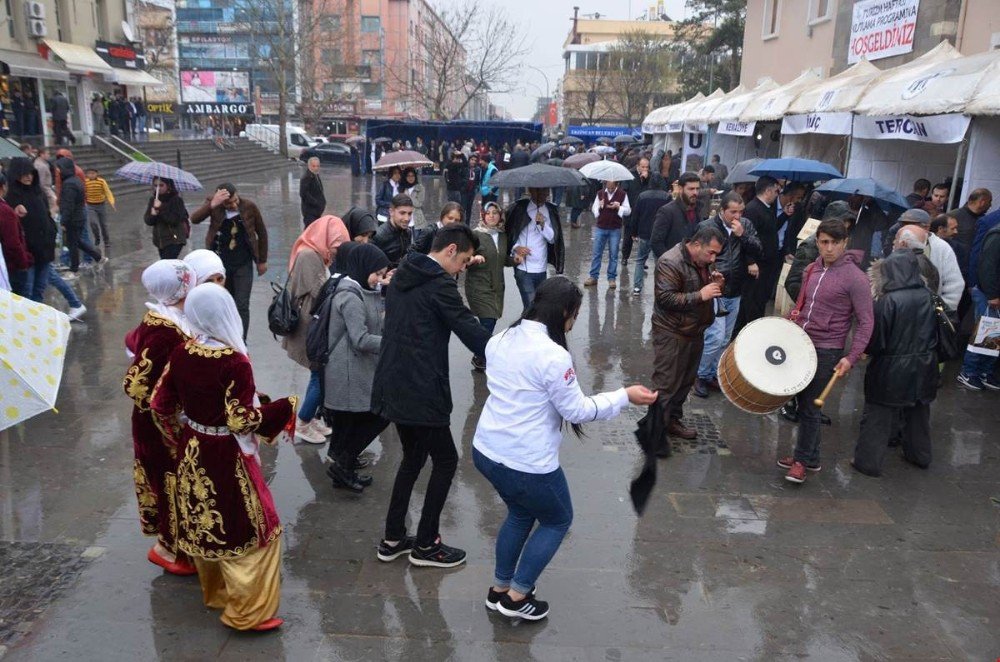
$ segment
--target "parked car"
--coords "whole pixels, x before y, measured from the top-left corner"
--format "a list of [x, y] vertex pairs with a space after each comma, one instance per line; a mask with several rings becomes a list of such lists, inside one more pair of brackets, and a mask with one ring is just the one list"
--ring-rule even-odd
[[305, 161], [314, 156], [319, 158], [321, 163], [332, 164], [350, 164], [351, 160], [351, 149], [347, 144], [336, 142], [330, 142], [317, 145], [303, 151], [300, 156], [300, 160]]

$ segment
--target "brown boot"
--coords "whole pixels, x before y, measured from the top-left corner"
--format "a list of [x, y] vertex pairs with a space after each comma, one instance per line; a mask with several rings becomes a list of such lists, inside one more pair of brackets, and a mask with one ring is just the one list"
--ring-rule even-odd
[[616, 280], [609, 280], [608, 283], [608, 289], [616, 289], [617, 285], [616, 284]]
[[594, 278], [588, 278], [584, 281], [583, 286], [588, 287], [596, 286], [598, 281]]
[[697, 438], [697, 432], [693, 429], [685, 427], [680, 420], [672, 419], [669, 424], [667, 430], [668, 435], [679, 437], [683, 439], [691, 440]]

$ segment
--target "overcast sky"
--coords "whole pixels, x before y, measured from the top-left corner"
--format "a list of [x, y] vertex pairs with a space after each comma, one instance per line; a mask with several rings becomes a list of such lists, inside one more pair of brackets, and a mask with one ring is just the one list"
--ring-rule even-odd
[[[570, 29], [574, 6], [579, 6], [581, 15], [597, 12], [610, 19], [626, 19], [638, 17], [652, 5], [657, 4], [655, 0], [576, 0], [503, 0], [502, 5], [511, 17], [519, 21], [527, 32], [527, 40], [532, 52], [525, 61], [545, 73], [526, 67], [523, 87], [512, 94], [491, 95], [491, 102], [505, 107], [516, 119], [527, 119], [534, 114], [538, 96], [545, 96], [547, 76], [549, 92], [553, 94], [556, 84], [563, 72], [562, 45]], [[685, 0], [664, 0], [664, 11], [673, 19], [685, 18]], [[430, 0], [435, 7], [455, 6], [471, 0]]]

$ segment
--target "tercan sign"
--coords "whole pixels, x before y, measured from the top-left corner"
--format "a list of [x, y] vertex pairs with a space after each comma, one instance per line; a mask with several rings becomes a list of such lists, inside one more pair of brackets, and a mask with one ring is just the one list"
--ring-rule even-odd
[[848, 63], [852, 64], [862, 60], [870, 61], [912, 52], [919, 4], [919, 0], [862, 0], [854, 3], [848, 54]]

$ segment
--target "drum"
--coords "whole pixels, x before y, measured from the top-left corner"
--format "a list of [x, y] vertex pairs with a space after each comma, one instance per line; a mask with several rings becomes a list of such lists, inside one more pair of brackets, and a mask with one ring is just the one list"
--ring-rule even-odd
[[722, 354], [718, 368], [718, 380], [723, 393], [738, 408], [753, 414], [766, 414], [777, 410], [793, 396], [805, 389], [814, 377], [817, 367], [817, 356], [811, 339], [797, 324], [779, 317], [766, 317], [748, 323]]

